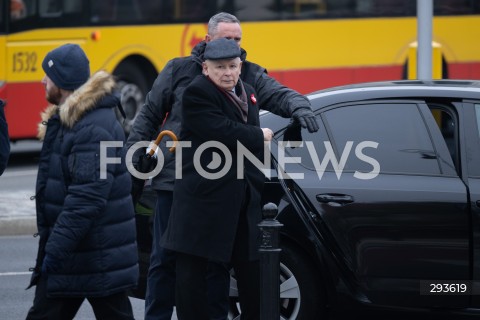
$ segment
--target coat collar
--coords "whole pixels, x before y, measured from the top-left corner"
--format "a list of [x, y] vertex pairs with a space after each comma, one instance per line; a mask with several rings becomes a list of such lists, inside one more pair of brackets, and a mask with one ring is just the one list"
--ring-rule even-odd
[[113, 77], [108, 73], [104, 71], [99, 71], [93, 75], [86, 83], [76, 90], [66, 99], [64, 103], [58, 106], [54, 105], [48, 106], [41, 114], [41, 121], [38, 126], [38, 132], [37, 136], [41, 141], [45, 137], [46, 129], [46, 124], [50, 118], [57, 114], [58, 114], [62, 125], [70, 129], [80, 120], [85, 113], [97, 107], [97, 103], [105, 96], [113, 91], [115, 84]]

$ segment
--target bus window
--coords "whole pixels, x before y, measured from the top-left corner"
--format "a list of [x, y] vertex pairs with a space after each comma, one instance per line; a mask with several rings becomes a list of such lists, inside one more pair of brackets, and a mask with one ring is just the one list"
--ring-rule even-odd
[[122, 21], [135, 21], [137, 22], [142, 20], [142, 18], [140, 12], [139, 7], [136, 0], [117, 0], [115, 5], [116, 7], [116, 19], [121, 22]]
[[283, 11], [289, 15], [293, 18], [304, 18], [315, 17], [325, 15], [326, 11], [326, 0], [283, 0]]
[[335, 17], [349, 17], [354, 16], [356, 10], [357, 4], [355, 0], [327, 0], [326, 8], [328, 16]]
[[[140, 23], [147, 22], [142, 13], [144, 12], [143, 7], [146, 4], [136, 0], [102, 0], [104, 1], [91, 0], [91, 8], [92, 12], [91, 19], [92, 23], [117, 23]], [[155, 9], [152, 14], [159, 13]], [[151, 1], [152, 5], [155, 5], [155, 1]], [[156, 7], [148, 6], [153, 9]], [[159, 22], [157, 18], [155, 22]]]
[[0, 0], [0, 32], [4, 32], [5, 30], [5, 26], [4, 9], [4, 1], [2, 0]]
[[114, 14], [115, 9], [113, 3], [113, 1], [109, 0], [105, 0], [101, 1], [91, 1], [91, 21], [94, 23], [101, 23], [110, 21], [114, 21], [115, 17], [115, 12]]
[[212, 15], [217, 13], [217, 0], [175, 0], [174, 3], [174, 14], [173, 14], [175, 21], [190, 22], [195, 22], [206, 23]]
[[41, 17], [57, 17], [61, 15], [62, 13], [62, 5], [61, 0], [45, 0], [39, 2], [39, 13]]
[[15, 21], [24, 19], [28, 16], [35, 14], [35, 1], [33, 0], [10, 0], [10, 17], [11, 21]]
[[464, 0], [434, 0], [434, 15], [461, 15], [470, 14], [475, 11], [478, 12], [478, 1]]
[[363, 16], [373, 16], [371, 17], [379, 16], [383, 17], [394, 16], [412, 16], [416, 14], [416, 0], [371, 0], [361, 1], [357, 0], [357, 11], [358, 15]]
[[172, 15], [173, 9], [173, 1], [163, 1], [141, 0], [137, 0], [139, 7], [141, 16], [143, 21], [147, 23], [149, 22], [160, 23], [164, 23], [172, 20], [173, 14]]
[[69, 1], [65, 1], [64, 4], [64, 12], [68, 14], [82, 12], [82, 0], [71, 0]]
[[39, 12], [41, 17], [57, 17], [61, 16], [65, 14], [73, 14], [82, 12], [82, 7], [81, 0], [45, 0], [40, 2], [40, 8]]
[[241, 21], [254, 21], [271, 20], [275, 20], [280, 18], [280, 7], [278, 1], [266, 0], [251, 0], [245, 1], [246, 5], [240, 5], [240, 3], [244, 3], [244, 1], [237, 0], [235, 5], [234, 5], [237, 9], [235, 13], [236, 17]]

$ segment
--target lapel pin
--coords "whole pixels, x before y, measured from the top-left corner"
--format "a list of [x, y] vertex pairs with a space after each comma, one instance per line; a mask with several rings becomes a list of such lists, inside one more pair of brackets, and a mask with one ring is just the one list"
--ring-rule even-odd
[[255, 94], [251, 94], [250, 98], [253, 104], [256, 104], [257, 101], [254, 95]]

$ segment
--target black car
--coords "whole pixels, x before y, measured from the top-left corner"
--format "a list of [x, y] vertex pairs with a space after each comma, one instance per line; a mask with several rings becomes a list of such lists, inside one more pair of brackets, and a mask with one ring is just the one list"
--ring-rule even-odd
[[[282, 319], [317, 319], [338, 318], [355, 319], [361, 315], [379, 312], [397, 314], [423, 313], [444, 315], [451, 319], [469, 315], [480, 315], [480, 82], [443, 80], [435, 81], [415, 81], [411, 80], [353, 85], [324, 90], [308, 95], [320, 126], [319, 132], [311, 133], [271, 113], [261, 114], [261, 126], [270, 128], [276, 133], [271, 148], [272, 166], [263, 197], [265, 202], [274, 202], [279, 208], [277, 219], [284, 225], [281, 230], [280, 303]], [[139, 240], [139, 247], [146, 258], [151, 237]], [[235, 300], [235, 281], [232, 277], [232, 318], [238, 315]], [[141, 236], [145, 236], [146, 218], [137, 217]], [[140, 297], [144, 289], [140, 288], [136, 295]]]

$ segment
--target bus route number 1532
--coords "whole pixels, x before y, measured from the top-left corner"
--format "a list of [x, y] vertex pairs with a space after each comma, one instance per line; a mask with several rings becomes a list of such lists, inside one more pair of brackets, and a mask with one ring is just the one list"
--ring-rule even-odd
[[36, 52], [25, 52], [19, 51], [21, 52], [15, 52], [13, 55], [12, 71], [15, 73], [26, 72], [36, 72], [37, 70], [37, 56]]

